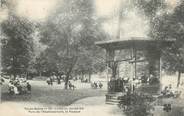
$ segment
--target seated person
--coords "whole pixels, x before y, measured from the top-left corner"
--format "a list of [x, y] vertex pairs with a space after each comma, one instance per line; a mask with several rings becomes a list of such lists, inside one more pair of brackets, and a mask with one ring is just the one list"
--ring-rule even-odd
[[10, 94], [14, 94], [14, 86], [12, 81], [9, 81], [8, 88], [9, 88], [9, 92]]
[[76, 88], [69, 80], [68, 82], [69, 88], [74, 90]]
[[97, 88], [98, 86], [96, 82], [94, 82], [94, 87]]
[[102, 88], [103, 86], [103, 85], [100, 81], [99, 83], [99, 87]]
[[51, 78], [46, 78], [48, 79], [46, 81], [49, 86], [51, 82], [50, 79]]

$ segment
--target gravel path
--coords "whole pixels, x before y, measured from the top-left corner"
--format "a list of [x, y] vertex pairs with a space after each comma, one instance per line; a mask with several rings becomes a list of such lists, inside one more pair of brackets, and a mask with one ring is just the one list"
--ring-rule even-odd
[[81, 115], [89, 114], [87, 115], [90, 116], [99, 116], [97, 115], [106, 116], [124, 116], [123, 112], [115, 105], [111, 105], [105, 104], [105, 96], [103, 97], [91, 97], [79, 100], [75, 102], [72, 106], [80, 106], [80, 105], [84, 106], [85, 109], [82, 113], [81, 111]]
[[[44, 104], [40, 104], [33, 102], [7, 102], [0, 104], [0, 114], [4, 114], [4, 116], [62, 116], [97, 116], [101, 115], [108, 116], [123, 116], [123, 112], [115, 105], [109, 105], [105, 104], [105, 97], [90, 97], [88, 98], [82, 99], [77, 101], [73, 104], [69, 106], [65, 107], [52, 105], [53, 106], [49, 105], [49, 107], [53, 109], [51, 110], [44, 110], [47, 111], [59, 111], [59, 113], [53, 112], [55, 113], [48, 113], [42, 112], [42, 110], [29, 110], [32, 111], [41, 111], [40, 113], [31, 113], [27, 110], [25, 109], [42, 108], [48, 108], [48, 106]], [[66, 111], [66, 109], [70, 112], [67, 113], [64, 111]], [[65, 108], [65, 110], [61, 110], [61, 109]], [[80, 108], [79, 110], [77, 109], [76, 111], [76, 108]], [[56, 109], [56, 108], [60, 110], [54, 110]], [[67, 109], [71, 109], [72, 110], [69, 110]]]

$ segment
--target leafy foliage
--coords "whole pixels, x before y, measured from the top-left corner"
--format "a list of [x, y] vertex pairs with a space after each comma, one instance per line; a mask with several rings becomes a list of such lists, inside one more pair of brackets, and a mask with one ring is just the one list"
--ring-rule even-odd
[[166, 5], [163, 0], [133, 0], [134, 5], [144, 14], [148, 17], [150, 18], [154, 18], [159, 10], [164, 10], [162, 9], [166, 8]]
[[120, 102], [119, 106], [124, 106], [127, 108], [125, 109], [124, 110], [125, 114], [128, 116], [147, 116], [151, 114], [150, 111], [152, 110], [153, 106], [152, 107], [150, 103], [154, 101], [155, 100], [152, 96], [148, 95], [141, 94], [135, 93], [127, 95], [126, 95], [121, 99], [124, 99]]
[[165, 69], [174, 72], [178, 71], [178, 85], [179, 87], [180, 79], [180, 75], [183, 71], [184, 73], [184, 58], [184, 48], [183, 44], [184, 40], [184, 20], [183, 22], [184, 14], [183, 16], [184, 8], [184, 2], [180, 2], [182, 3], [176, 7], [173, 12], [173, 13], [168, 14], [168, 13], [162, 15], [155, 18], [154, 23], [153, 33], [152, 36], [157, 39], [161, 40], [168, 39], [176, 39], [175, 43], [172, 46], [165, 50], [163, 50], [164, 66]]
[[[62, 7], [59, 7], [56, 12], [50, 17], [52, 18], [48, 20], [47, 24], [43, 25], [41, 29], [41, 42], [48, 46], [46, 50], [44, 52], [47, 63], [52, 65], [48, 68], [54, 67], [52, 68], [60, 72], [65, 72], [65, 73], [67, 77], [65, 81], [65, 89], [67, 86], [68, 80], [70, 75], [74, 71], [77, 73], [83, 72], [85, 73], [89, 71], [91, 72], [96, 71], [98, 70], [96, 69], [103, 69], [103, 51], [96, 47], [94, 43], [94, 42], [98, 40], [105, 39], [106, 37], [105, 33], [101, 30], [99, 22], [94, 18], [93, 11], [93, 2], [90, 0], [73, 0], [69, 1], [65, 0], [63, 3]], [[52, 69], [47, 69], [50, 70]]]
[[33, 42], [32, 38], [33, 28], [32, 24], [27, 20], [23, 18], [18, 17], [12, 14], [12, 15], [9, 16], [7, 20], [6, 20], [1, 24], [2, 30], [6, 37], [6, 42], [2, 47], [2, 63], [3, 71], [7, 72], [7, 73], [15, 75], [27, 72], [28, 66], [29, 68], [29, 63], [31, 59], [33, 51]]

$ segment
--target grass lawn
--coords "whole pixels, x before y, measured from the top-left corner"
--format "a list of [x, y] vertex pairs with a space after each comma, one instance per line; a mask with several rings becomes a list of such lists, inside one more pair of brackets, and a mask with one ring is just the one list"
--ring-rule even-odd
[[7, 91], [8, 89], [7, 85], [3, 85], [2, 90], [2, 102], [11, 101], [13, 101], [20, 102], [18, 101], [33, 102], [46, 104], [61, 105], [65, 106], [69, 105], [78, 100], [86, 97], [101, 96], [105, 95], [106, 91], [107, 90], [95, 89], [91, 89], [89, 88], [85, 89], [85, 88], [73, 90], [65, 90], [61, 88], [59, 89], [57, 88], [40, 85], [32, 85], [32, 90], [31, 94], [17, 95], [9, 95]]

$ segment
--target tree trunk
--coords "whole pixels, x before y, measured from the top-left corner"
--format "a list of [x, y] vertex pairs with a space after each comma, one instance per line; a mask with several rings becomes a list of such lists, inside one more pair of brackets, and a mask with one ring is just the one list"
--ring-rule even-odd
[[26, 79], [28, 79], [29, 74], [30, 73], [26, 72]]
[[43, 76], [42, 75], [41, 70], [39, 73], [39, 77]]
[[68, 85], [69, 77], [69, 73], [67, 73], [65, 81], [65, 89], [68, 89]]
[[89, 84], [91, 81], [91, 72], [89, 70]]
[[82, 70], [82, 74], [81, 72], [82, 76], [81, 80], [83, 81], [84, 79], [84, 72]]
[[114, 61], [114, 63], [112, 67], [112, 78], [114, 78], [115, 80], [117, 73], [117, 65]]
[[77, 58], [74, 57], [72, 61], [72, 63], [69, 68], [69, 70], [66, 70], [67, 74], [66, 73], [65, 85], [65, 89], [69, 89], [68, 88], [69, 77], [72, 72], [74, 66], [77, 61]]
[[177, 86], [178, 88], [180, 84], [181, 72], [181, 71], [178, 71], [178, 79]]
[[72, 66], [68, 72], [67, 71], [65, 82], [65, 89], [68, 89], [68, 84], [70, 73], [72, 72], [72, 68], [73, 68]]

